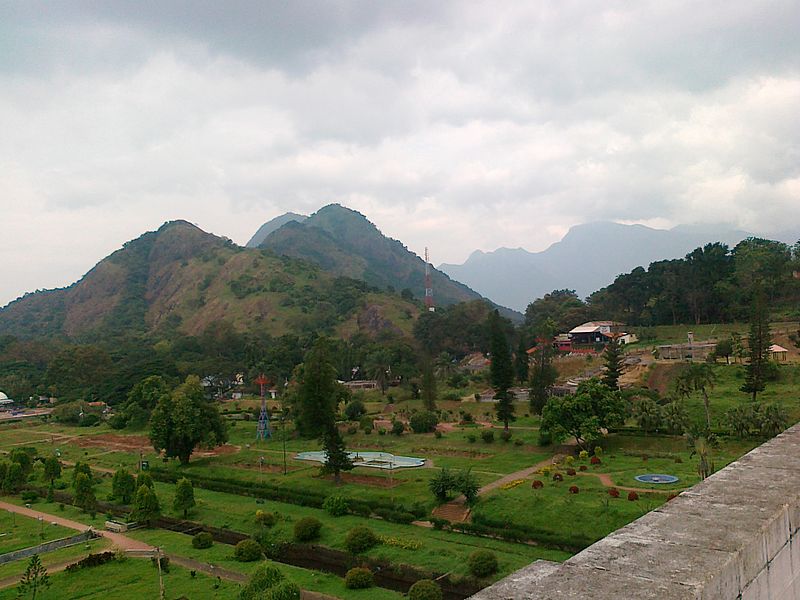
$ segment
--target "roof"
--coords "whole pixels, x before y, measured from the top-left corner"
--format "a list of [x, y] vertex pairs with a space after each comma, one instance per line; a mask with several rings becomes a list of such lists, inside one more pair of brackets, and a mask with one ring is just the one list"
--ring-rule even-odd
[[784, 352], [788, 352], [788, 350], [780, 345], [774, 344], [769, 347], [769, 352], [776, 353]]
[[574, 328], [568, 333], [572, 334], [589, 333], [594, 333], [600, 331], [600, 325], [593, 323], [588, 323]]
[[8, 398], [8, 396], [4, 393], [1, 390], [0, 393], [0, 400], [7, 400]]

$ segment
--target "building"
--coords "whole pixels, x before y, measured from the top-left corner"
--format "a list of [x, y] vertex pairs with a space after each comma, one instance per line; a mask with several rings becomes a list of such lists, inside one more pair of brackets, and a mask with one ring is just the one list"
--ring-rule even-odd
[[14, 400], [10, 399], [6, 394], [1, 391], [0, 392], [0, 409], [3, 408], [10, 408], [12, 404], [13, 406]]
[[[610, 321], [590, 321], [572, 329], [567, 335], [569, 336], [569, 346], [573, 349], [579, 346], [593, 346], [599, 344], [604, 345], [616, 338], [620, 344], [628, 344], [637, 341], [636, 335], [622, 331], [623, 324], [618, 322]], [[560, 347], [568, 345], [563, 341], [557, 338]]]
[[772, 355], [773, 359], [780, 362], [786, 362], [788, 354], [788, 349], [776, 344], [774, 344], [769, 347], [769, 351]]

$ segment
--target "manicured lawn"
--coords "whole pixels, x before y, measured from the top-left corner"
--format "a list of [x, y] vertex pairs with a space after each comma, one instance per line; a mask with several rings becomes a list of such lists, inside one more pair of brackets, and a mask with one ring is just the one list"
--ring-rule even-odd
[[69, 537], [77, 532], [60, 526], [54, 525], [47, 521], [40, 522], [39, 520], [6, 511], [0, 511], [0, 554], [11, 552], [16, 550], [35, 546], [47, 541]]
[[[50, 576], [51, 586], [37, 594], [38, 600], [63, 600], [68, 598], [72, 600], [127, 600], [159, 597], [159, 587], [158, 572], [148, 559], [126, 559], [95, 567], [82, 569], [73, 573], [60, 572]], [[218, 582], [214, 579], [201, 573], [192, 578], [187, 570], [171, 565], [168, 572], [163, 576], [167, 599], [184, 596], [193, 600], [233, 600], [238, 597], [239, 584], [226, 581]], [[0, 600], [11, 600], [18, 598], [15, 586], [0, 591]]]

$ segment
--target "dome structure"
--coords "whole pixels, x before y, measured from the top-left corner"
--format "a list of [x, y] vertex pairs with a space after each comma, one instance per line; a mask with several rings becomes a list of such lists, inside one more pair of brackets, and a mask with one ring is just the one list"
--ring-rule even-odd
[[4, 393], [1, 390], [0, 393], [0, 401], [4, 400], [8, 400], [8, 396]]

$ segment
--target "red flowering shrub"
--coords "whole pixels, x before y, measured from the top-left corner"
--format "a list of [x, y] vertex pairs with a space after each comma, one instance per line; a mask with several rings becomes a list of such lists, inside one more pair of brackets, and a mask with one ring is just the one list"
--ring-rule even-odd
[[608, 489], [608, 494], [613, 498], [617, 498], [621, 495], [618, 489], [614, 487], [612, 487]]
[[576, 473], [575, 469], [571, 468], [568, 468], [566, 471], [567, 475], [571, 476], [575, 476], [576, 474]]
[[579, 493], [579, 489], [578, 487], [573, 485], [569, 489], [569, 493], [573, 494], [577, 494]]
[[532, 488], [535, 489], [541, 489], [543, 486], [543, 482], [540, 480], [534, 480], [532, 483]]
[[553, 481], [563, 481], [563, 475], [560, 473], [555, 473], [553, 476]]
[[590, 460], [590, 463], [593, 465], [597, 465], [601, 464], [601, 459], [596, 456], [592, 456]]
[[580, 471], [585, 471], [587, 470], [587, 466], [585, 465], [580, 465], [579, 468]]
[[629, 501], [636, 501], [640, 498], [639, 497], [638, 493], [634, 491], [630, 491], [627, 497]]

